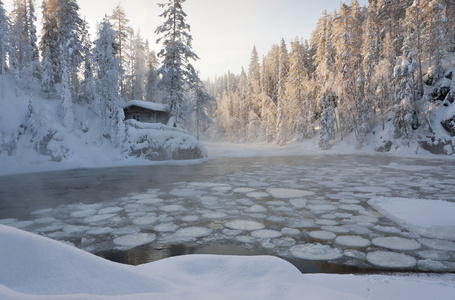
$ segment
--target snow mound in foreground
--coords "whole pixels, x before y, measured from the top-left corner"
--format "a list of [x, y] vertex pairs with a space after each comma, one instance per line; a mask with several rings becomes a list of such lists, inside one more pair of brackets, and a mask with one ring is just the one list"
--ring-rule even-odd
[[430, 299], [436, 295], [440, 299], [452, 299], [455, 294], [455, 283], [440, 278], [427, 279], [421, 278], [408, 278], [385, 276], [319, 275], [303, 275], [293, 266], [285, 261], [275, 257], [263, 256], [247, 257], [203, 255], [183, 256], [176, 257], [138, 266], [123, 265], [108, 261], [64, 244], [0, 224], [0, 300], [25, 299], [29, 300], [50, 299], [66, 300], [71, 299], [300, 299], [304, 296], [309, 299], [338, 299], [342, 300], [371, 299]]

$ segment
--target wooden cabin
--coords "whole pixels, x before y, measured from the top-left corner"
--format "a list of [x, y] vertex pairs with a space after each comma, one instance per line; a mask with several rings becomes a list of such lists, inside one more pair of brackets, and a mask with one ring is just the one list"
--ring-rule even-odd
[[138, 100], [133, 100], [126, 103], [124, 110], [125, 120], [131, 119], [135, 119], [137, 121], [145, 123], [157, 123], [168, 124], [170, 117], [170, 109], [169, 105], [151, 102], [142, 101]]

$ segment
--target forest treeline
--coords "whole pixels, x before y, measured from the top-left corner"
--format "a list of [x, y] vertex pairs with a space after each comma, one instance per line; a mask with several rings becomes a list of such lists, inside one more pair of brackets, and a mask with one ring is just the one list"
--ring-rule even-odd
[[[230, 141], [263, 141], [283, 144], [313, 138], [319, 131], [319, 147], [326, 150], [336, 135], [342, 139], [348, 134], [355, 133], [359, 147], [363, 146], [366, 136], [380, 123], [384, 129], [387, 123], [393, 124], [393, 138], [407, 145], [416, 133], [432, 132], [432, 112], [440, 105], [447, 105], [453, 101], [455, 89], [450, 87], [451, 74], [444, 74], [454, 64], [446, 60], [447, 53], [455, 50], [455, 2], [450, 0], [370, 0], [368, 7], [361, 7], [356, 0], [352, 0], [349, 4], [341, 3], [339, 9], [332, 12], [323, 12], [309, 40], [296, 39], [290, 42], [290, 47], [284, 40], [272, 46], [269, 52], [261, 58], [253, 47], [249, 68], [239, 74], [228, 73], [208, 83], [210, 93], [217, 98], [217, 106], [213, 116], [215, 127], [210, 129]], [[435, 85], [445, 76], [449, 83], [445, 90]]]

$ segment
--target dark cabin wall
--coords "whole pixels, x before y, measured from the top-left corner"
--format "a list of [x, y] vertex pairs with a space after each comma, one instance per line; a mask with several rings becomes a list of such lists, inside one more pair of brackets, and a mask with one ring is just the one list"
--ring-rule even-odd
[[125, 119], [126, 120], [130, 119], [134, 119], [140, 122], [149, 123], [158, 123], [167, 124], [170, 118], [169, 113], [160, 111], [151, 111], [151, 110], [136, 106], [131, 106], [129, 107], [124, 109]]

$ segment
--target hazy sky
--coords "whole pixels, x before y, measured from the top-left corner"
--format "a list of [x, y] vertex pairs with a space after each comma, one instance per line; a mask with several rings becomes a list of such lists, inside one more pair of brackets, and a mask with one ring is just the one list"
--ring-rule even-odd
[[[340, 0], [187, 0], [182, 6], [187, 15], [187, 22], [191, 27], [191, 31], [193, 38], [193, 50], [201, 59], [194, 64], [199, 71], [202, 79], [223, 75], [229, 70], [234, 73], [238, 74], [243, 66], [247, 71], [253, 46], [256, 45], [260, 57], [266, 54], [274, 43], [279, 43], [282, 37], [288, 43], [297, 36], [308, 39], [324, 9], [330, 12], [339, 8]], [[95, 33], [96, 24], [100, 22], [106, 14], [110, 14], [115, 6], [120, 2], [124, 9], [134, 30], [140, 30], [141, 36], [149, 41], [153, 50], [158, 50], [159, 46], [155, 44], [157, 37], [153, 31], [165, 20], [159, 17], [162, 11], [156, 4], [168, 2], [165, 0], [125, 0], [121, 1], [109, 0], [78, 0], [81, 16], [86, 19]], [[5, 8], [10, 12], [13, 0], [4, 0]], [[41, 13], [41, 0], [36, 0], [37, 12]], [[369, 0], [359, 0], [360, 5], [366, 5]]]

